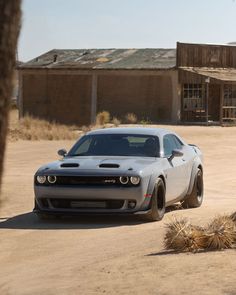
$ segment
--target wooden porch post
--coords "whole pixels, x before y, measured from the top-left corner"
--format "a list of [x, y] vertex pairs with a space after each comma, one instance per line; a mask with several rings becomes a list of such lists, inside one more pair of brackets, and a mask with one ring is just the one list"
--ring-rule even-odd
[[208, 106], [209, 102], [209, 89], [210, 77], [208, 77], [205, 79], [206, 87], [206, 124], [208, 127], [209, 115], [209, 104]]
[[223, 123], [223, 108], [224, 92], [224, 84], [225, 83], [221, 82], [220, 87], [220, 124], [222, 127]]

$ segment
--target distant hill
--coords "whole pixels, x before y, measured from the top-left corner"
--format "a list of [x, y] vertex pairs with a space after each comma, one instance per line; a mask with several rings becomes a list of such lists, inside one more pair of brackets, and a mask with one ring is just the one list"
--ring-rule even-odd
[[226, 43], [229, 45], [236, 45], [236, 41], [232, 42]]

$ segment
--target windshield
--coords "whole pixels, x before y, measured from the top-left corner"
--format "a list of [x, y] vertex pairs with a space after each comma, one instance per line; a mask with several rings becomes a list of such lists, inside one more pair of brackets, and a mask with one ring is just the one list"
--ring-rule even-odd
[[100, 134], [98, 135], [87, 135], [82, 137], [72, 148], [68, 154], [68, 156], [126, 156], [149, 157], [159, 157], [159, 140], [157, 136], [144, 135], [130, 134]]

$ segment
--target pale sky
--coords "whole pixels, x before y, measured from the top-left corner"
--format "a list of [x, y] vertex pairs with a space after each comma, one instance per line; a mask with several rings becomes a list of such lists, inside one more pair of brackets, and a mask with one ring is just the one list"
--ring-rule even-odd
[[177, 42], [225, 44], [236, 40], [236, 0], [23, 0], [22, 9], [23, 13], [22, 26], [18, 49], [19, 60], [26, 61], [55, 48], [59, 49], [94, 48], [175, 48]]

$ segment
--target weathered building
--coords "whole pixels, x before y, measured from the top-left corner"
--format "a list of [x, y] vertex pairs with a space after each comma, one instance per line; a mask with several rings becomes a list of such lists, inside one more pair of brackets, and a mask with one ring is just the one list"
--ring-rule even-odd
[[155, 122], [160, 121], [165, 122], [178, 121], [177, 112], [179, 99], [175, 90], [178, 84], [177, 72], [175, 68], [176, 60], [176, 49], [89, 49], [91, 50], [53, 50], [23, 65], [20, 69], [20, 112], [22, 116], [28, 113], [34, 116], [65, 123], [88, 124], [94, 122], [97, 112], [105, 110], [109, 111], [112, 115], [120, 118], [129, 112], [135, 113], [139, 119], [149, 120]]
[[37, 117], [64, 123], [85, 125], [95, 121], [96, 114], [101, 111], [106, 110], [113, 116], [121, 118], [127, 113], [131, 112], [136, 114], [139, 120], [148, 120], [153, 122], [174, 123], [182, 122], [193, 123], [230, 123], [236, 120], [236, 65], [236, 46], [224, 46], [189, 44], [177, 43], [177, 51], [173, 49], [100, 49], [78, 50], [53, 50], [38, 57], [20, 66], [20, 115], [30, 114]]
[[220, 123], [221, 125], [234, 124], [236, 123], [236, 46], [216, 45], [194, 44], [187, 44], [177, 43], [177, 66], [179, 74], [179, 82], [181, 86], [181, 122], [191, 122]]

